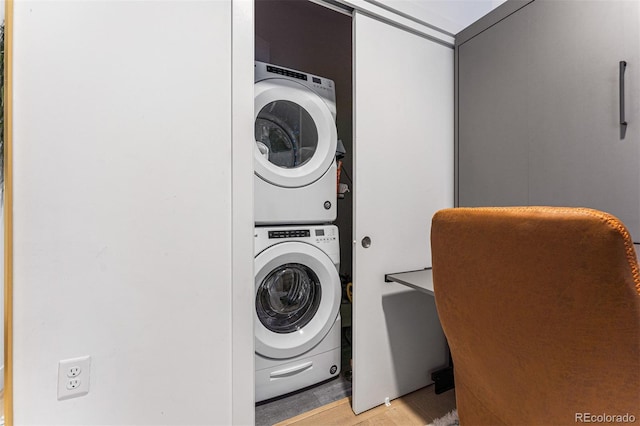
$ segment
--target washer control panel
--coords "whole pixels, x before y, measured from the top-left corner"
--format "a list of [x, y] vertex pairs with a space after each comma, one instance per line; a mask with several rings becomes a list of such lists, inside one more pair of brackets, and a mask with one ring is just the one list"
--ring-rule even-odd
[[334, 227], [327, 227], [325, 228], [319, 227], [311, 229], [294, 229], [272, 230], [268, 231], [268, 239], [306, 239], [308, 238], [317, 243], [336, 241], [338, 238], [336, 230]]
[[302, 242], [318, 247], [329, 256], [336, 265], [339, 265], [340, 259], [339, 229], [334, 225], [326, 224], [312, 225], [292, 225], [286, 226], [254, 227], [255, 240], [254, 245], [254, 252], [256, 256], [264, 250], [272, 246], [293, 241]]
[[330, 227], [328, 228], [316, 228], [314, 231], [315, 240], [317, 243], [335, 241], [337, 240], [337, 236], [334, 228]]

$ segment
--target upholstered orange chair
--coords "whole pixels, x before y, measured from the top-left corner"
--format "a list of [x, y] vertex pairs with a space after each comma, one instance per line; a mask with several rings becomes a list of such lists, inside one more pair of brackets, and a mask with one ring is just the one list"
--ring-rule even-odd
[[434, 288], [437, 309], [453, 357], [457, 406], [461, 425], [550, 425], [622, 420], [622, 416], [640, 423], [640, 276], [634, 248], [625, 226], [615, 217], [599, 211], [580, 208], [528, 207], [458, 208], [439, 211], [433, 218], [431, 239]]

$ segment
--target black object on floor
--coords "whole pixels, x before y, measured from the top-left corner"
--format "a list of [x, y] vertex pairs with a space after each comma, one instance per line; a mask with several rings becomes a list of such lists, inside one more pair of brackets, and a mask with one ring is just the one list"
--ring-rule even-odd
[[436, 371], [431, 374], [431, 378], [435, 384], [435, 394], [440, 394], [451, 389], [455, 388], [453, 367], [447, 367], [440, 370]]
[[436, 371], [431, 374], [431, 378], [435, 384], [435, 394], [440, 394], [451, 389], [455, 388], [454, 375], [454, 370], [453, 361], [451, 355], [449, 355], [449, 366], [442, 369]]

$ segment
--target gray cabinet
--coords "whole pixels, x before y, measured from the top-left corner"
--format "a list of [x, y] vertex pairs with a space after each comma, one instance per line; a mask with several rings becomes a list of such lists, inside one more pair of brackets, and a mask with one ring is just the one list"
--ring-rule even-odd
[[[638, 2], [616, 1], [535, 0], [496, 23], [475, 29], [476, 34], [465, 33], [457, 46], [458, 124], [457, 150], [458, 158], [457, 193], [459, 206], [498, 205], [552, 205], [585, 206], [607, 211], [619, 217], [629, 228], [636, 241], [640, 240], [640, 134], [639, 93], [638, 78], [640, 74], [640, 8]], [[619, 119], [620, 108], [619, 64], [623, 59], [628, 64], [625, 76], [627, 129], [625, 137], [621, 139]]]

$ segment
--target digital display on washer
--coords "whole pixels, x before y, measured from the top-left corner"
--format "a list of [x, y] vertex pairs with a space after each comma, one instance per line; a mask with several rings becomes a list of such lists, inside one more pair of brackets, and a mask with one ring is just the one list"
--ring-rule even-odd
[[306, 229], [302, 229], [298, 230], [292, 230], [270, 231], [268, 233], [268, 239], [287, 238], [291, 238], [298, 237], [296, 238], [305, 237], [310, 237], [310, 230]]
[[321, 84], [321, 79], [316, 77], [312, 77], [313, 84], [314, 83]]
[[315, 231], [315, 235], [318, 236], [322, 236], [326, 235], [324, 233], [324, 229], [316, 229]]
[[286, 76], [295, 78], [307, 81], [309, 77], [305, 74], [288, 70], [272, 66], [267, 66], [267, 71], [273, 73]]

